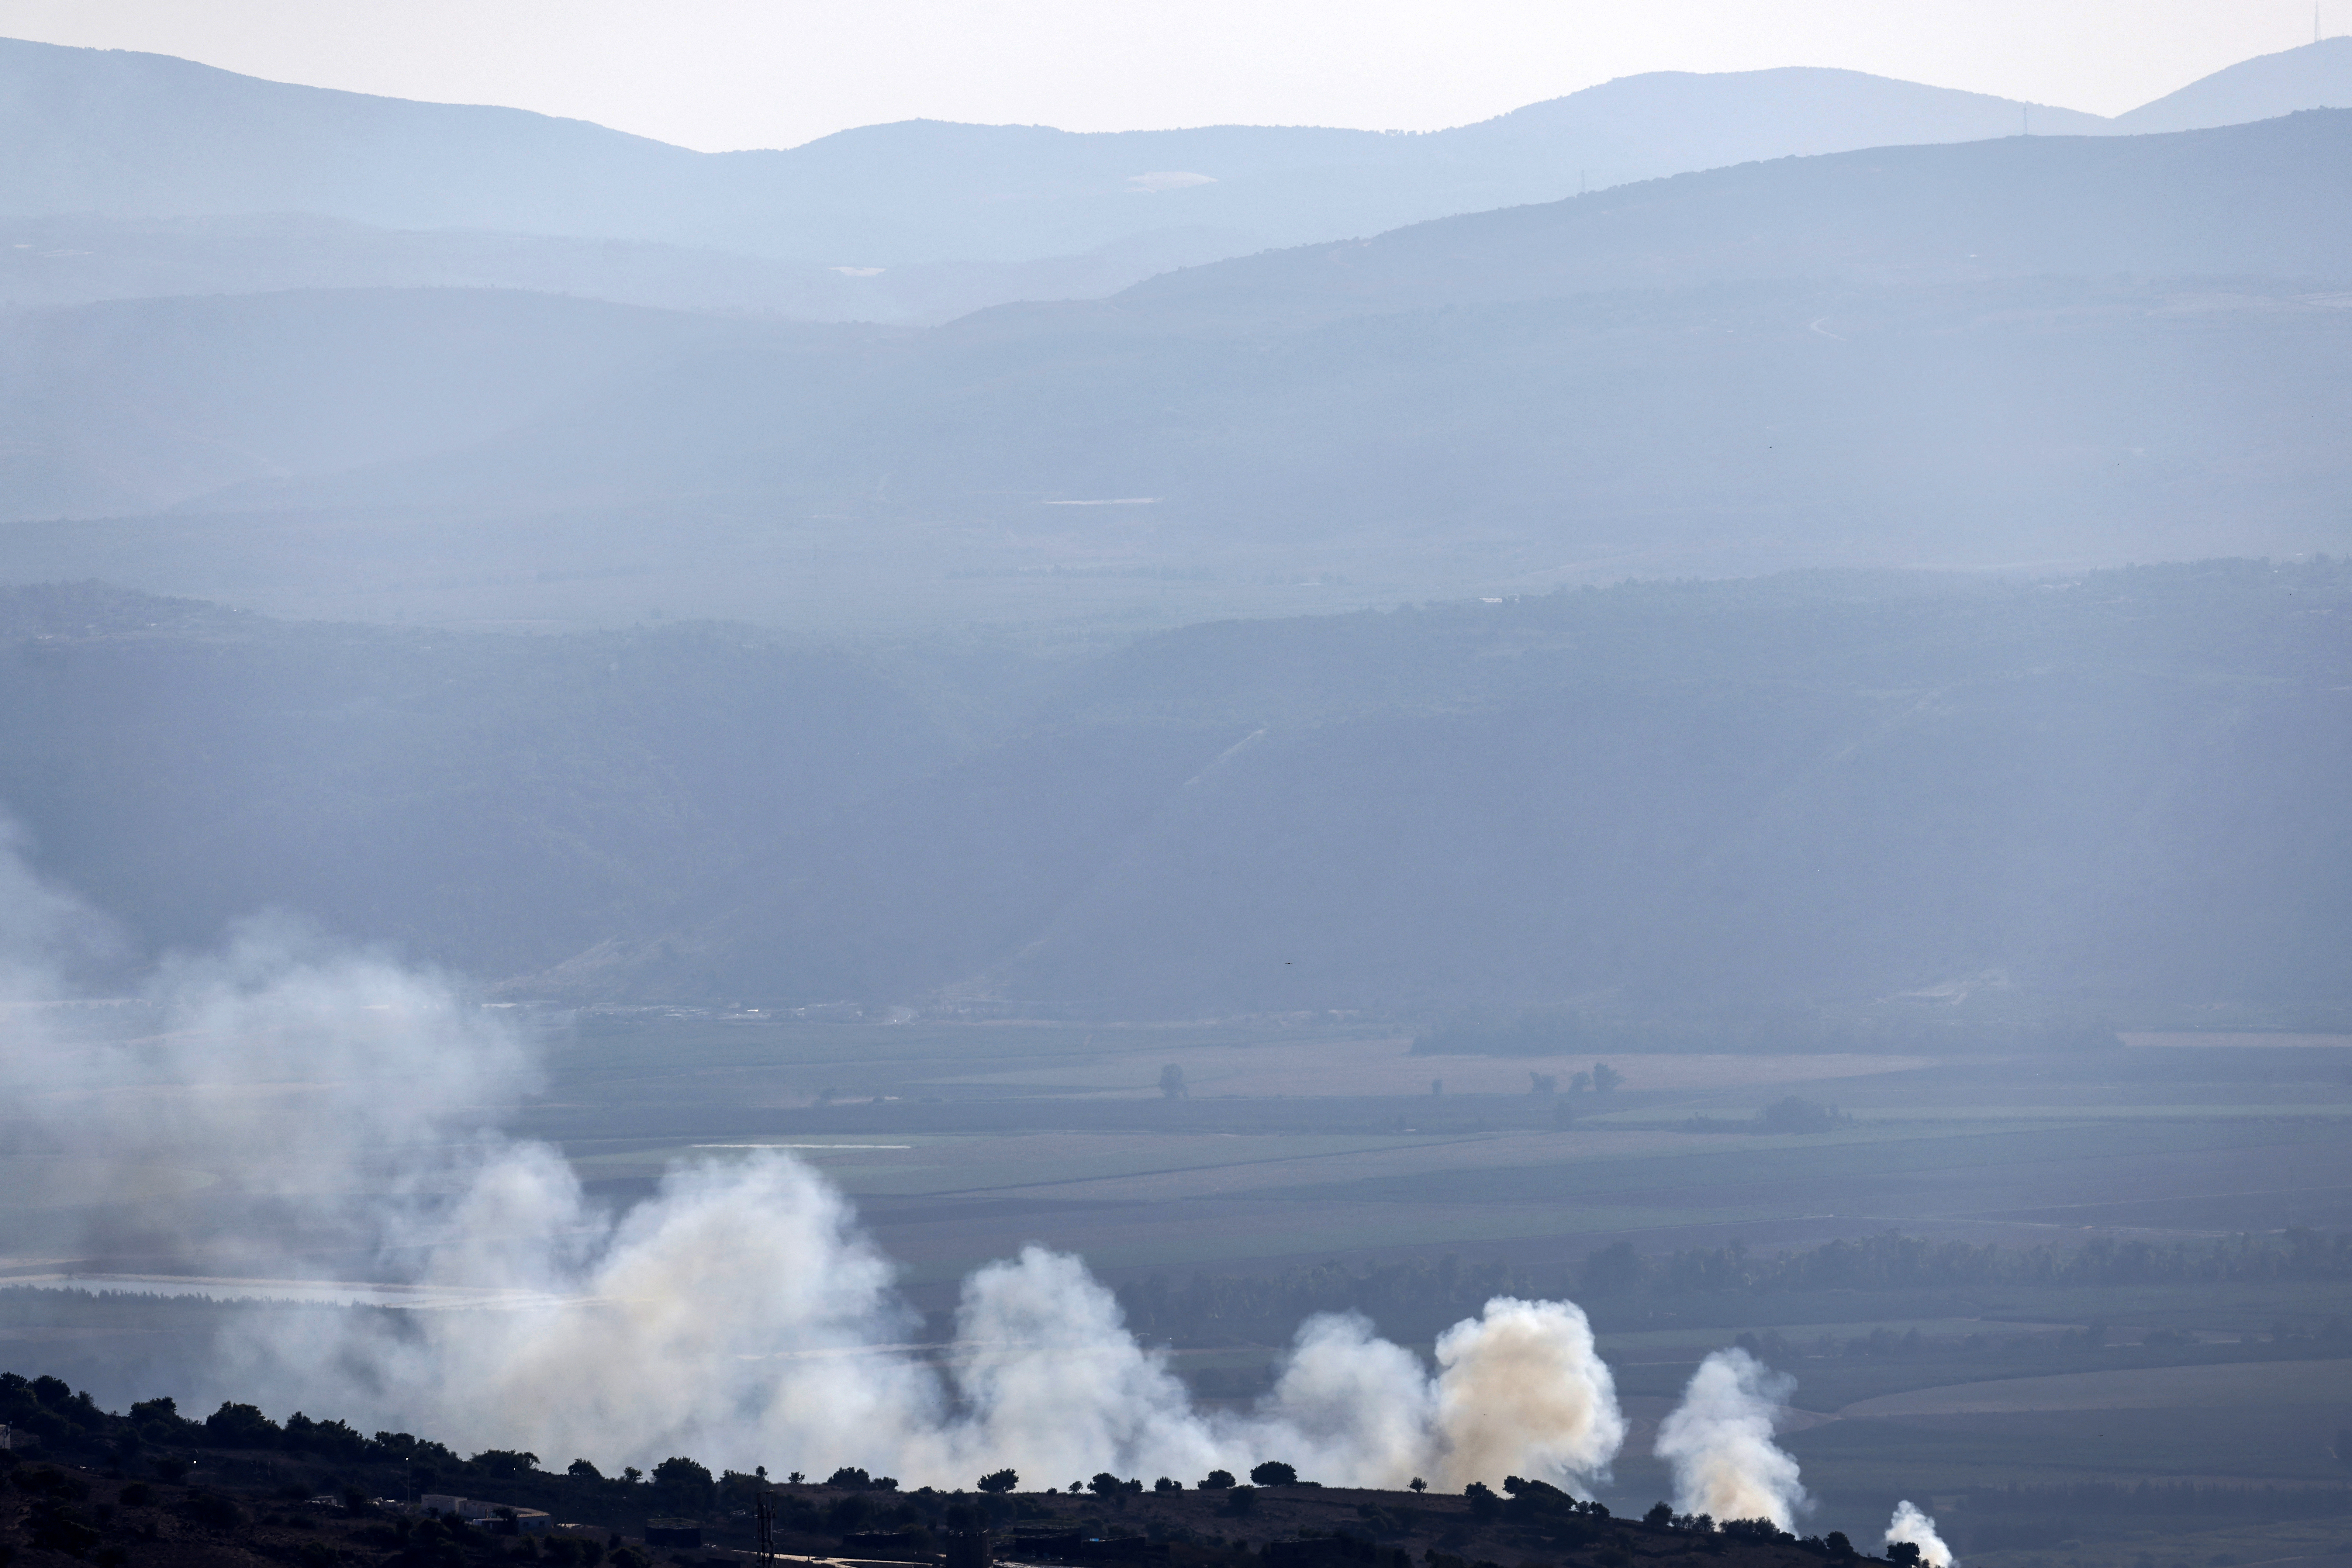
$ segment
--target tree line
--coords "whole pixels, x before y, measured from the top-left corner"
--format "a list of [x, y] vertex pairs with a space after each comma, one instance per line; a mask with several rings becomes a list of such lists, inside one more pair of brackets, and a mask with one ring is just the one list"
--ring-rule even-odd
[[1431, 1023], [1417, 1032], [1409, 1054], [1419, 1056], [1578, 1056], [1587, 1053], [1864, 1053], [1977, 1050], [2041, 1054], [2116, 1048], [2119, 1044], [2113, 1024], [2096, 1019], [2049, 1018], [2010, 1019], [1938, 1014], [1883, 1012], [1836, 1014], [1809, 1007], [1759, 1005], [1740, 1011], [1685, 1016], [1636, 1016], [1591, 1013], [1565, 1007], [1534, 1007], [1515, 1014], [1465, 1013]]
[[1143, 1337], [1191, 1342], [1280, 1342], [1307, 1317], [1320, 1312], [1361, 1312], [1396, 1336], [1424, 1337], [1477, 1311], [1494, 1296], [1571, 1299], [1589, 1302], [1733, 1292], [1851, 1290], [1875, 1291], [1999, 1285], [2061, 1287], [2226, 1282], [2336, 1281], [2352, 1279], [2352, 1234], [2326, 1234], [2301, 1227], [2273, 1235], [2245, 1235], [2207, 1242], [2162, 1243], [2101, 1237], [2070, 1247], [2011, 1247], [1908, 1237], [1895, 1231], [1786, 1251], [1752, 1251], [1743, 1244], [1647, 1255], [1622, 1241], [1590, 1253], [1580, 1266], [1522, 1266], [1497, 1260], [1470, 1262], [1454, 1256], [1349, 1265], [1332, 1260], [1260, 1275], [1153, 1276], [1120, 1285], [1117, 1292], [1130, 1328]]
[[2243, 1235], [2204, 1242], [2172, 1242], [2095, 1237], [2071, 1247], [2010, 1247], [1907, 1237], [1892, 1230], [1867, 1237], [1834, 1240], [1809, 1249], [1753, 1253], [1742, 1243], [1644, 1257], [1622, 1241], [1588, 1257], [1577, 1280], [1586, 1294], [1600, 1297], [1633, 1292], [1664, 1295], [1737, 1291], [1896, 1290], [1909, 1289], [2010, 1285], [2060, 1287], [2234, 1282], [2333, 1281], [2352, 1279], [2352, 1234], [2329, 1235], [2300, 1226], [2273, 1235]]

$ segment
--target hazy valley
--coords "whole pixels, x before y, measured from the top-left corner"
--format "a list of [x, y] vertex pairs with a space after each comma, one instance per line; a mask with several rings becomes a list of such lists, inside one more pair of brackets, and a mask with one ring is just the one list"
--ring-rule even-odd
[[[2351, 1554], [2352, 636], [2352, 39], [2238, 64], [2114, 118], [1832, 69], [1636, 75], [1442, 132], [1234, 126], [1095, 134], [910, 120], [772, 151], [700, 153], [573, 120], [270, 83], [161, 56], [0, 45], [0, 1568], [436, 1568], [757, 1562], [757, 1510], [814, 1561], [1482, 1568], [1887, 1562], [1914, 1568], [2251, 1568]], [[416, 1512], [473, 1492], [552, 1528]]]

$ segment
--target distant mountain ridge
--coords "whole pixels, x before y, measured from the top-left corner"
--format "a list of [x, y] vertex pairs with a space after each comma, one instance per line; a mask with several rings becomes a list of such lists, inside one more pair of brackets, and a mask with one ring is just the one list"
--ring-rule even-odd
[[[791, 150], [703, 154], [592, 124], [503, 108], [421, 103], [265, 81], [168, 57], [0, 40], [0, 216], [141, 218], [305, 214], [394, 229], [470, 229], [698, 247], [829, 268], [895, 268], [946, 262], [1012, 263], [1135, 247], [1130, 261], [1079, 278], [995, 279], [993, 298], [1055, 297], [1056, 289], [1105, 293], [1159, 268], [1172, 243], [1183, 261], [1372, 233], [1444, 216], [1552, 200], [1586, 189], [1758, 160], [1893, 144], [2184, 128], [2352, 100], [2352, 39], [2335, 39], [2239, 65], [2117, 120], [1834, 69], [1792, 68], [1706, 76], [1667, 72], [1622, 79], [1469, 126], [1411, 136], [1320, 128], [1229, 126], [1097, 134], [917, 121], [849, 130]], [[94, 298], [52, 278], [27, 299]], [[875, 320], [923, 311], [885, 300], [868, 307]], [[425, 278], [531, 287], [525, 277]], [[625, 288], [601, 297], [664, 302]], [[772, 305], [755, 286], [734, 304]], [[196, 287], [225, 285], [216, 264]]]
[[[14, 579], [98, 577], [298, 614], [557, 615], [604, 625], [656, 607], [741, 617], [968, 615], [971, 605], [1149, 605], [1153, 616], [1236, 613], [1336, 578], [1325, 605], [1548, 588], [1557, 583], [1826, 565], [2048, 569], [2221, 553], [2345, 550], [2352, 326], [2352, 110], [2323, 110], [2208, 132], [1885, 149], [1735, 167], [1169, 273], [1108, 300], [1001, 306], [929, 331], [743, 322], [483, 290], [372, 290], [102, 304], [22, 316], [0, 336], [0, 494]], [[1064, 574], [1130, 589], [1037, 592]]]
[[2117, 138], [2012, 138], [1987, 143], [1886, 147], [1694, 173], [1561, 202], [1434, 220], [1370, 237], [1234, 258], [1149, 279], [1128, 292], [1130, 302], [1293, 320], [1780, 277], [1900, 285], [2050, 274], [2151, 277], [2252, 276], [2352, 282], [2352, 110], [2317, 110], [2223, 129]]

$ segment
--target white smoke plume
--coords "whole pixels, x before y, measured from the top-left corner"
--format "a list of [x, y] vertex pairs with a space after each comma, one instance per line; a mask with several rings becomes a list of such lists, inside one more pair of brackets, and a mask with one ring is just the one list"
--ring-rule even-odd
[[1006, 1465], [1031, 1476], [1200, 1474], [1278, 1458], [1330, 1484], [1394, 1486], [1419, 1473], [1447, 1486], [1517, 1473], [1573, 1479], [1603, 1471], [1622, 1441], [1623, 1422], [1583, 1314], [1571, 1304], [1498, 1299], [1441, 1337], [1434, 1374], [1358, 1317], [1320, 1316], [1303, 1324], [1270, 1394], [1245, 1414], [1197, 1411], [1164, 1358], [1127, 1333], [1115, 1298], [1075, 1258], [1034, 1247], [966, 1280], [952, 1347], [936, 1358], [906, 1349], [916, 1321], [843, 1195], [784, 1151], [674, 1165], [650, 1199], [615, 1215], [591, 1202], [558, 1151], [499, 1131], [536, 1081], [533, 1040], [444, 978], [318, 942], [284, 924], [249, 926], [220, 954], [167, 962], [148, 987], [142, 1027], [92, 1038], [60, 1007], [54, 945], [79, 908], [0, 849], [0, 1139], [69, 1170], [98, 1216], [86, 1243], [170, 1252], [179, 1264], [244, 1278], [384, 1280], [495, 1305], [387, 1314], [319, 1313], [290, 1330], [282, 1314], [226, 1333], [201, 1373], [206, 1394], [413, 1431], [466, 1448], [520, 1448], [614, 1467], [688, 1453], [715, 1467], [825, 1471], [845, 1463], [950, 1489]]
[[1708, 1515], [1719, 1521], [1764, 1518], [1784, 1531], [1791, 1529], [1798, 1510], [1808, 1505], [1796, 1460], [1771, 1441], [1777, 1415], [1795, 1384], [1792, 1378], [1772, 1372], [1742, 1349], [1730, 1349], [1709, 1353], [1690, 1380], [1682, 1403], [1662, 1424], [1654, 1452], [1673, 1465], [1679, 1511]]
[[1918, 1545], [1924, 1568], [1955, 1568], [1956, 1560], [1937, 1531], [1934, 1519], [1906, 1499], [1898, 1503], [1885, 1532], [1885, 1542], [1889, 1547], [1906, 1542]]

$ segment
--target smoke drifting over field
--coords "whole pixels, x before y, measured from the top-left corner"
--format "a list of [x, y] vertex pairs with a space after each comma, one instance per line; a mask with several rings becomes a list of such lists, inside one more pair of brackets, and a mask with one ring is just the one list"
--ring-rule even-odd
[[[169, 1248], [208, 1271], [289, 1279], [371, 1276], [484, 1300], [477, 1310], [323, 1316], [310, 1337], [232, 1329], [212, 1355], [211, 1378], [264, 1404], [326, 1409], [477, 1447], [520, 1447], [618, 1466], [687, 1451], [728, 1467], [823, 1469], [846, 1462], [950, 1488], [1007, 1464], [1029, 1474], [1197, 1475], [1277, 1456], [1333, 1484], [1398, 1486], [1417, 1473], [1444, 1487], [1517, 1473], [1574, 1479], [1603, 1471], [1623, 1441], [1624, 1423], [1584, 1314], [1572, 1304], [1497, 1299], [1439, 1339], [1434, 1373], [1358, 1317], [1320, 1315], [1301, 1325], [1272, 1392], [1246, 1414], [1201, 1412], [1164, 1362], [1125, 1331], [1115, 1298], [1076, 1258], [1032, 1247], [965, 1281], [952, 1352], [935, 1362], [906, 1351], [913, 1319], [842, 1194], [783, 1151], [673, 1166], [651, 1199], [617, 1214], [592, 1203], [557, 1149], [503, 1136], [499, 1126], [533, 1081], [533, 1041], [442, 979], [269, 925], [251, 926], [222, 953], [163, 964], [146, 996], [157, 1026], [134, 1039], [84, 1039], [57, 1004], [80, 906], [6, 858], [5, 1098], [30, 1117], [29, 1142], [101, 1172], [91, 1244]], [[205, 1235], [158, 1194], [194, 1187], [236, 1221]]]
[[1728, 1349], [1707, 1355], [1689, 1382], [1682, 1404], [1662, 1423], [1655, 1452], [1674, 1466], [1678, 1509], [1686, 1513], [1708, 1515], [1718, 1521], [1767, 1519], [1785, 1531], [1809, 1501], [1800, 1482], [1797, 1460], [1772, 1442], [1775, 1417], [1794, 1386], [1793, 1379], [1771, 1371], [1743, 1350]]

